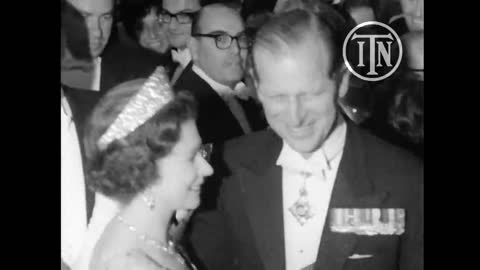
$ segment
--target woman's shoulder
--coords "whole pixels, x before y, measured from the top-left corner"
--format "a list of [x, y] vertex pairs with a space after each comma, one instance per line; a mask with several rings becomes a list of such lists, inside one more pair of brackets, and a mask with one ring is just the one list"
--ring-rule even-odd
[[120, 253], [116, 254], [108, 259], [104, 264], [104, 268], [98, 270], [109, 270], [111, 269], [120, 270], [171, 270], [171, 269], [163, 265], [143, 251], [137, 249], [133, 249]]

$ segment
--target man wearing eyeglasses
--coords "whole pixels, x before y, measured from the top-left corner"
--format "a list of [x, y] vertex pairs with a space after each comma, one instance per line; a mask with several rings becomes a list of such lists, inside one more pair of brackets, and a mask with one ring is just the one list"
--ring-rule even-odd
[[172, 59], [178, 64], [171, 79], [172, 83], [174, 83], [191, 60], [191, 56], [189, 51], [187, 48], [187, 42], [190, 37], [193, 16], [201, 9], [200, 0], [164, 0], [162, 4], [163, 9], [159, 15], [159, 21], [167, 26], [167, 37], [172, 48]]
[[[175, 90], [186, 90], [191, 91], [197, 100], [199, 116], [197, 122], [201, 138], [204, 143], [213, 143], [215, 149], [215, 144], [264, 128], [266, 124], [261, 115], [260, 107], [256, 104], [252, 98], [245, 97], [239, 98], [237, 91], [246, 86], [241, 82], [245, 73], [244, 69], [249, 41], [245, 33], [245, 27], [239, 12], [225, 5], [217, 3], [203, 7], [192, 23], [192, 36], [188, 42], [188, 47], [192, 57], [192, 62], [187, 67], [174, 85]], [[206, 205], [216, 200], [214, 195], [203, 192]], [[211, 181], [207, 181], [207, 185], [216, 185]], [[209, 190], [206, 186], [204, 190]]]

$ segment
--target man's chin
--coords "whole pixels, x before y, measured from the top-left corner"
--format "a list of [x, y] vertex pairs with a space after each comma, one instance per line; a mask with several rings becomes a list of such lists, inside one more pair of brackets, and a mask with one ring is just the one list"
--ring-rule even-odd
[[287, 142], [292, 149], [303, 155], [309, 155], [316, 151], [318, 149], [319, 145], [314, 138], [296, 139], [288, 138]]

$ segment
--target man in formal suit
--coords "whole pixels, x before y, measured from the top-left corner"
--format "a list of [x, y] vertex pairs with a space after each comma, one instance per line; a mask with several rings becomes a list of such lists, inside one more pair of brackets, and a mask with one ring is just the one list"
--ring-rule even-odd
[[[102, 54], [107, 45], [110, 37], [113, 22], [114, 0], [66, 0], [71, 7], [69, 9], [77, 11], [84, 18], [87, 28], [87, 37], [83, 36], [82, 39], [86, 39], [89, 47], [89, 57], [92, 63], [92, 67], [88, 70], [80, 69], [62, 71], [61, 76], [63, 82], [71, 87], [88, 90], [104, 92], [116, 84], [115, 77], [111, 74], [114, 70], [111, 65], [102, 60]], [[83, 42], [80, 38], [77, 42]]]
[[[62, 269], [87, 269], [90, 253], [98, 237], [109, 219], [116, 211], [116, 204], [100, 194], [95, 194], [86, 187], [85, 176], [85, 150], [82, 141], [85, 123], [91, 111], [101, 96], [96, 92], [77, 89], [62, 84], [61, 89], [61, 239], [61, 253]], [[83, 16], [67, 2], [63, 2], [61, 9], [61, 71], [80, 70], [87, 70], [91, 69], [92, 64], [89, 60], [89, 47], [87, 42], [78, 42], [86, 39], [88, 31]]]
[[[86, 231], [87, 221], [91, 207], [87, 207], [87, 197], [91, 198], [86, 191], [84, 183], [84, 175], [82, 157], [82, 153], [79, 141], [81, 130], [79, 123], [84, 120], [79, 118], [83, 118], [84, 114], [80, 113], [84, 108], [83, 104], [93, 104], [90, 101], [91, 96], [78, 96], [75, 91], [67, 90], [62, 84], [61, 91], [61, 201], [61, 253], [62, 269], [68, 269], [72, 266], [80, 251], [82, 243], [82, 234]], [[81, 43], [87, 39], [78, 39], [78, 36], [86, 37], [87, 33], [86, 25], [81, 15], [67, 3], [62, 2], [61, 23], [61, 70], [82, 69], [90, 69], [92, 64], [88, 61], [89, 57], [88, 43]], [[76, 111], [74, 119], [72, 110]]]
[[[244, 68], [248, 43], [243, 22], [238, 12], [226, 5], [217, 3], [205, 6], [194, 19], [192, 29], [192, 36], [188, 42], [188, 46], [193, 60], [187, 67], [174, 85], [175, 90], [186, 90], [191, 92], [197, 101], [198, 107], [198, 113], [197, 125], [203, 143], [212, 143], [215, 150], [226, 140], [246, 134], [266, 127], [260, 108], [252, 98], [247, 97], [237, 98], [238, 94], [246, 86], [241, 81], [244, 76]], [[202, 197], [202, 207], [210, 208], [214, 207], [219, 183], [215, 173], [203, 186]], [[212, 155], [212, 163], [215, 168], [215, 155]]]
[[163, 9], [159, 15], [159, 20], [163, 23], [167, 25], [167, 37], [171, 47], [172, 47], [171, 53], [173, 61], [177, 63], [171, 79], [172, 84], [175, 82], [186, 67], [191, 61], [191, 56], [187, 47], [187, 43], [191, 35], [192, 20], [194, 15], [201, 9], [200, 0], [163, 0], [162, 5]]
[[192, 36], [187, 44], [193, 59], [174, 85], [175, 90], [186, 90], [191, 92], [196, 98], [199, 108], [199, 115], [197, 123], [201, 137], [204, 143], [218, 143], [263, 128], [260, 113], [253, 99], [239, 94], [245, 86], [241, 81], [245, 74], [244, 70], [248, 43], [248, 39], [244, 32], [245, 28], [239, 13], [226, 5], [217, 3], [205, 6], [194, 20], [192, 30]]
[[337, 101], [347, 90], [349, 74], [342, 60], [341, 45], [345, 36], [339, 16], [332, 8], [325, 6], [316, 14], [307, 10], [295, 10], [277, 15], [260, 28], [253, 46], [254, 76], [260, 101], [271, 129], [251, 134], [228, 142], [225, 147], [224, 158], [228, 172], [223, 181], [217, 210], [200, 214], [193, 218], [193, 230], [190, 238], [195, 256], [199, 258], [199, 265], [210, 269], [274, 270], [325, 269], [331, 270], [350, 269], [372, 269], [379, 270], [402, 269], [423, 269], [423, 164], [411, 155], [376, 138], [347, 121], [339, 112]]

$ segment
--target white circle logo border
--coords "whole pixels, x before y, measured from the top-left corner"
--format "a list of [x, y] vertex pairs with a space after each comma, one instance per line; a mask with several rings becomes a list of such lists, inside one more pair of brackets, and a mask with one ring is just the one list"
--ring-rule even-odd
[[[368, 21], [358, 25], [350, 31], [344, 41], [342, 51], [343, 58], [346, 65], [350, 72], [351, 72], [357, 77], [364, 80], [369, 81], [379, 81], [384, 79], [388, 77], [395, 72], [399, 65], [401, 61], [403, 53], [402, 44], [400, 39], [397, 33], [389, 26], [383, 23], [375, 21]], [[395, 65], [391, 71], [384, 75], [377, 78], [371, 78], [363, 76], [357, 73], [351, 66], [346, 56], [346, 50], [347, 44], [350, 38], [356, 30], [367, 25], [377, 25], [385, 27], [388, 30], [394, 35], [396, 39], [399, 44], [399, 56]]]

